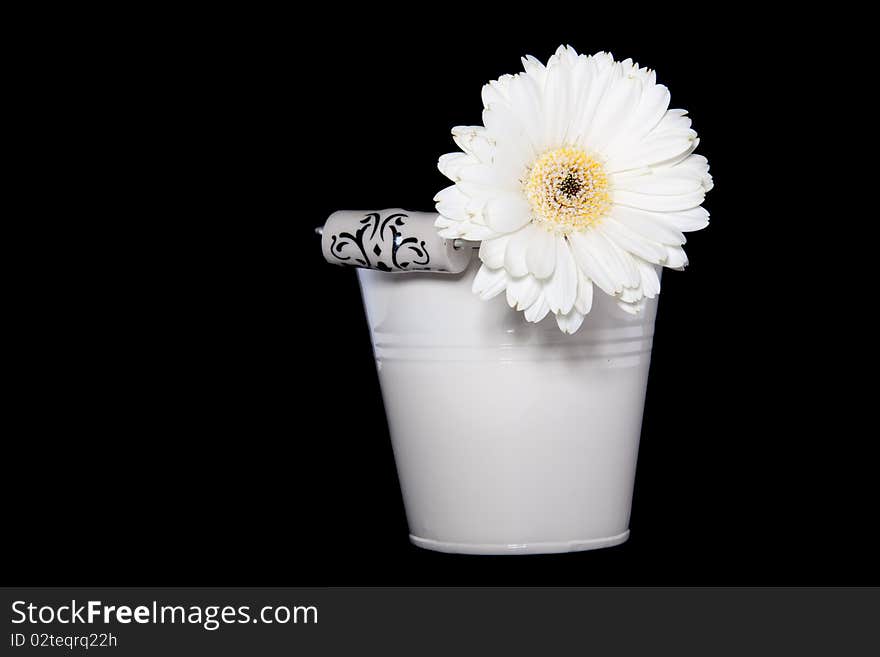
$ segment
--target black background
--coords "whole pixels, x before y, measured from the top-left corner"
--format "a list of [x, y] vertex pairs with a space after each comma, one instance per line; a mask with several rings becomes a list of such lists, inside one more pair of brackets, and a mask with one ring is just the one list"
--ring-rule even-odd
[[[814, 134], [820, 57], [790, 29], [769, 22], [685, 16], [685, 9], [600, 16], [591, 8], [553, 5], [508, 22], [460, 8], [413, 8], [411, 15], [332, 8], [331, 16], [231, 14], [109, 17], [112, 28], [70, 35], [61, 16], [44, 28], [65, 39], [60, 49], [31, 48], [31, 89], [48, 95], [23, 97], [37, 123], [21, 132], [36, 145], [20, 169], [30, 200], [21, 222], [28, 235], [10, 245], [23, 260], [8, 280], [16, 305], [7, 320], [18, 331], [8, 346], [12, 366], [3, 472], [5, 583], [21, 585], [856, 584], [880, 582], [869, 529], [876, 519], [876, 494], [859, 468], [870, 433], [841, 405], [850, 377], [863, 376], [862, 339], [841, 343], [834, 330], [864, 331], [839, 242], [819, 236], [832, 220], [821, 213], [824, 173]], [[629, 542], [613, 549], [559, 556], [467, 557], [426, 552], [410, 545], [365, 321], [354, 272], [324, 263], [314, 229], [335, 209], [402, 207], [430, 211], [434, 193], [447, 184], [435, 166], [439, 154], [454, 150], [449, 128], [480, 121], [482, 83], [517, 68], [527, 52], [545, 61], [562, 42], [588, 53], [603, 49], [652, 67], [672, 92], [672, 106], [689, 109], [716, 181], [707, 201], [713, 222], [688, 239], [689, 270], [663, 276]]]

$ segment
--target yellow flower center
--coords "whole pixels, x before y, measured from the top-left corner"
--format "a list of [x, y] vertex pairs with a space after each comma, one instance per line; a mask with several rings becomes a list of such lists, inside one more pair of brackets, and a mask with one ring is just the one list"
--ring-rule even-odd
[[607, 214], [611, 206], [608, 180], [603, 167], [597, 160], [578, 149], [564, 147], [546, 152], [538, 158], [532, 167], [525, 185], [525, 192], [531, 206], [534, 221], [551, 232], [567, 234], [573, 231], [580, 231], [590, 226]]

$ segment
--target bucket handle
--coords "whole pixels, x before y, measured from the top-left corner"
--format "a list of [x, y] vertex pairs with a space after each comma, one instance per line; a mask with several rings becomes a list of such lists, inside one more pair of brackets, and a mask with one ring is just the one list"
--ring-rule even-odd
[[440, 237], [434, 224], [439, 215], [435, 213], [415, 212], [393, 208], [381, 210], [361, 211], [339, 211], [330, 215], [322, 227], [315, 229], [321, 236], [322, 251], [326, 260], [333, 264], [372, 269], [390, 273], [432, 272], [457, 274], [465, 270], [472, 259], [473, 251], [480, 244], [459, 239], [450, 240]]

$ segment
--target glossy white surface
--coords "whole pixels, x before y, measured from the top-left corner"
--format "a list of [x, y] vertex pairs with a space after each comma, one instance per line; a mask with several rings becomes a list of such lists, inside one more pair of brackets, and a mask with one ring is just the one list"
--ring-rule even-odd
[[657, 300], [650, 300], [643, 315], [633, 317], [618, 308], [611, 297], [597, 292], [592, 310], [576, 335], [563, 335], [551, 317], [533, 325], [508, 307], [503, 297], [481, 302], [469, 291], [478, 260], [460, 276], [429, 274], [395, 276], [368, 270], [358, 270], [412, 540], [416, 545], [436, 550], [480, 554], [557, 552], [593, 549], [626, 541]]

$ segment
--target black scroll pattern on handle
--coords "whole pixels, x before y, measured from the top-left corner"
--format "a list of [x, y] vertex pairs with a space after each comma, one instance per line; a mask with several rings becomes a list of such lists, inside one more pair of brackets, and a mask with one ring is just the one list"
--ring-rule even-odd
[[330, 252], [343, 264], [371, 268], [389, 272], [394, 271], [430, 270], [430, 256], [424, 241], [415, 236], [405, 236], [404, 232], [408, 215], [403, 213], [391, 213], [383, 219], [378, 211], [366, 214], [358, 223], [362, 226], [352, 233], [345, 231], [331, 236]]

